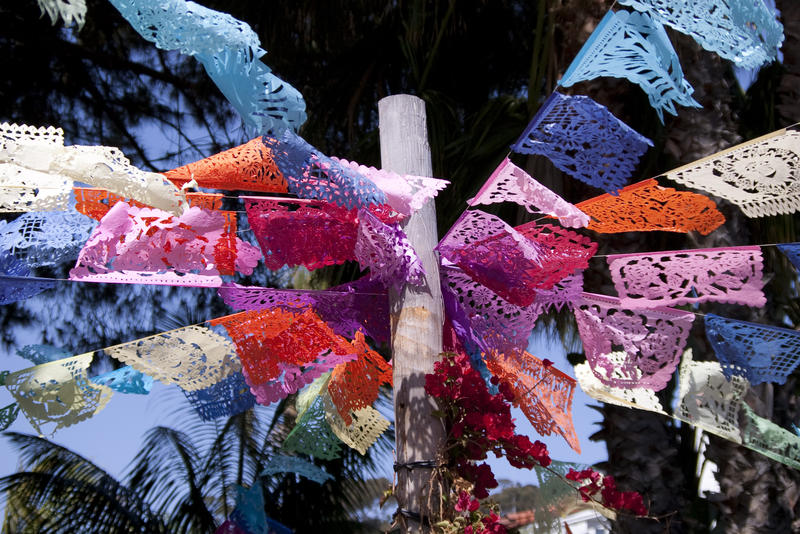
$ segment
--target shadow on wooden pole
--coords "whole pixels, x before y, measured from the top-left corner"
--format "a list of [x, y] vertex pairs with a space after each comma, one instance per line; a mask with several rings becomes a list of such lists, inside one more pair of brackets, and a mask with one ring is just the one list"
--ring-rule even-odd
[[[404, 229], [426, 272], [426, 284], [422, 287], [408, 285], [398, 294], [390, 294], [392, 333], [397, 479], [395, 494], [400, 509], [411, 513], [397, 516], [403, 532], [430, 532], [425, 519], [439, 507], [439, 492], [430, 493], [431, 469], [402, 467], [411, 462], [436, 460], [436, 453], [446, 437], [441, 419], [431, 416], [431, 411], [437, 408], [433, 399], [424, 392], [424, 375], [432, 372], [434, 363], [442, 350], [443, 309], [437, 256], [433, 249], [438, 243], [435, 204], [432, 200], [405, 221]], [[432, 176], [431, 158], [427, 135], [425, 105], [424, 101], [412, 95], [395, 95], [379, 100], [379, 123], [382, 168], [406, 175]], [[418, 513], [424, 518], [421, 522], [411, 517]]]

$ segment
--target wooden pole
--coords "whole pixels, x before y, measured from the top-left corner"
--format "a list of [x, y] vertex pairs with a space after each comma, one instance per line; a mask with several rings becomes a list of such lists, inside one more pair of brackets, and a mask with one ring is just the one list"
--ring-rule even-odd
[[[428, 519], [439, 506], [439, 492], [430, 487], [432, 470], [428, 468], [409, 468], [410, 462], [433, 461], [446, 436], [441, 420], [430, 415], [437, 405], [424, 391], [425, 375], [432, 372], [434, 363], [442, 350], [442, 329], [444, 316], [437, 256], [433, 249], [438, 243], [435, 204], [432, 200], [406, 220], [404, 229], [426, 272], [425, 286], [406, 285], [399, 294], [390, 294], [394, 390], [397, 480], [395, 494], [400, 510], [398, 521], [403, 532], [430, 532]], [[379, 100], [379, 123], [382, 167], [400, 174], [432, 176], [430, 148], [427, 137], [425, 103], [419, 98], [409, 95], [395, 95]]]

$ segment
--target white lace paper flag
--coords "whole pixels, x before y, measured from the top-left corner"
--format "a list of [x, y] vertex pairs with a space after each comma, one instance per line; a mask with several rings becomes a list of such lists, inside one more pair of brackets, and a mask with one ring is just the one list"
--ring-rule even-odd
[[587, 226], [590, 218], [573, 205], [538, 182], [523, 170], [512, 163], [509, 159], [505, 158], [475, 196], [466, 202], [471, 206], [509, 201], [524, 206], [529, 213], [542, 213], [558, 218], [561, 224], [574, 228]]
[[747, 380], [738, 376], [732, 376], [730, 383], [723, 373], [719, 362], [693, 362], [691, 348], [684, 353], [680, 369], [680, 378], [679, 393], [680, 403], [676, 416], [679, 419], [708, 432], [738, 443], [742, 442], [741, 433], [738, 421], [738, 416], [743, 398], [749, 387]]
[[738, 206], [746, 216], [751, 217], [793, 213], [800, 209], [800, 129], [795, 126], [780, 130], [725, 150], [666, 173], [665, 177], [691, 188], [702, 190], [727, 200]]
[[63, 19], [64, 25], [68, 27], [74, 23], [79, 30], [84, 25], [87, 8], [84, 0], [37, 0], [42, 13], [49, 16], [54, 25], [59, 17]]
[[234, 346], [229, 340], [207, 328], [199, 326], [189, 326], [105, 349], [106, 353], [139, 371], [167, 384], [173, 383], [188, 391], [199, 390], [213, 385], [241, 368]]
[[105, 407], [112, 394], [110, 388], [89, 382], [86, 372], [92, 360], [92, 352], [47, 363], [12, 373], [6, 377], [5, 385], [14, 397], [35, 430], [41, 434], [47, 433], [51, 435], [58, 430], [89, 418]]
[[691, 107], [702, 107], [691, 96], [694, 90], [685, 79], [677, 56], [662, 25], [644, 13], [621, 11], [615, 13], [609, 11], [599, 24], [572, 63], [559, 83], [562, 87], [568, 87], [578, 82], [604, 76], [625, 78], [638, 85], [647, 93], [649, 101], [663, 122], [663, 111], [677, 115], [675, 104]]
[[[629, 389], [610, 386], [601, 383], [594, 375], [588, 363], [583, 363], [575, 366], [575, 376], [582, 390], [592, 398], [608, 404], [654, 412], [666, 415], [653, 389], [641, 388]], [[619, 367], [627, 356], [625, 353], [615, 352], [607, 356], [610, 360], [619, 362]]]
[[761, 0], [619, 0], [619, 3], [650, 14], [656, 20], [692, 37], [704, 48], [734, 62], [737, 67], [750, 68], [758, 68], [764, 63], [776, 58], [778, 49], [783, 41], [783, 28], [770, 8]]

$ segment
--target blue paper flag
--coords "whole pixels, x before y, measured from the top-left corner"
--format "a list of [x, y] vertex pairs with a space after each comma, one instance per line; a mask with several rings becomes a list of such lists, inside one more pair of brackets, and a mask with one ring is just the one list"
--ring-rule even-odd
[[276, 454], [270, 458], [261, 474], [267, 476], [277, 473], [293, 473], [323, 485], [325, 481], [333, 479], [334, 477], [313, 463], [299, 457]]
[[33, 344], [22, 347], [16, 351], [17, 355], [26, 359], [36, 365], [41, 365], [53, 361], [66, 358], [73, 356], [72, 352], [50, 345]]
[[796, 243], [790, 243], [778, 244], [777, 246], [782, 253], [787, 256], [787, 257], [798, 271], [800, 271], [800, 242]]
[[184, 54], [195, 56], [204, 66], [208, 74], [242, 117], [251, 134], [263, 134], [270, 130], [281, 130], [287, 127], [297, 130], [306, 120], [305, 103], [301, 95], [295, 88], [276, 77], [260, 59], [266, 52], [261, 48], [258, 37], [248, 25], [225, 13], [218, 12], [187, 0], [110, 0], [137, 32], [160, 48], [167, 50], [178, 50]]
[[98, 384], [107, 386], [116, 391], [129, 394], [140, 394], [145, 395], [150, 393], [154, 381], [153, 378], [140, 372], [129, 366], [127, 366], [90, 378], [91, 381]]
[[647, 94], [650, 102], [663, 122], [663, 110], [677, 116], [675, 104], [691, 107], [702, 107], [692, 98], [693, 88], [685, 79], [677, 56], [662, 25], [644, 13], [622, 11], [615, 13], [609, 11], [584, 45], [558, 84], [564, 87], [568, 87], [580, 81], [606, 76], [627, 79], [639, 85]]
[[186, 397], [204, 421], [209, 421], [221, 417], [230, 417], [252, 408], [255, 404], [256, 400], [246, 382], [242, 373], [236, 372], [210, 387], [193, 391], [183, 391]]
[[0, 306], [27, 299], [47, 290], [55, 287], [56, 281], [44, 278], [28, 277], [13, 277], [0, 275]]
[[568, 96], [554, 91], [537, 113], [511, 149], [517, 153], [542, 155], [548, 157], [556, 167], [575, 178], [612, 194], [626, 185], [638, 164], [640, 158], [652, 144], [651, 140], [643, 136], [618, 119], [605, 107], [585, 96]]
[[90, 236], [97, 223], [90, 218], [77, 212], [29, 212], [23, 214], [11, 222], [0, 221], [0, 250], [16, 257], [29, 267], [54, 266], [67, 261], [75, 261], [81, 249]]
[[301, 198], [322, 200], [350, 209], [357, 208], [367, 208], [373, 204], [386, 204], [386, 195], [370, 179], [326, 156], [291, 131], [287, 130], [278, 135], [264, 135], [262, 140], [266, 147], [270, 149], [275, 162], [287, 182], [289, 192]]
[[751, 68], [758, 68], [764, 63], [775, 59], [779, 48], [784, 38], [782, 26], [771, 9], [760, 0], [707, 0], [699, 1], [677, 0], [618, 0], [620, 4], [630, 6], [639, 11], [647, 13], [656, 20], [692, 37], [704, 48], [734, 62], [738, 67]]
[[753, 386], [766, 382], [785, 383], [788, 375], [792, 373], [800, 362], [800, 332], [788, 329], [746, 322], [722, 317], [707, 313], [705, 319], [706, 335], [711, 344], [725, 374], [729, 380], [734, 375], [746, 377]]

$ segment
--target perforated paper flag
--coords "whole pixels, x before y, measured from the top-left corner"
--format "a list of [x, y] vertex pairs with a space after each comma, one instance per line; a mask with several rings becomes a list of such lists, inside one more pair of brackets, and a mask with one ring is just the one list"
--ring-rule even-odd
[[323, 470], [323, 469], [312, 463], [299, 457], [276, 454], [269, 459], [262, 472], [262, 476], [268, 476], [277, 473], [293, 473], [323, 485], [328, 480], [332, 480], [333, 476]]
[[76, 259], [84, 243], [88, 240], [97, 224], [87, 217], [75, 212], [36, 212], [23, 214], [9, 223], [0, 220], [0, 250], [6, 251], [30, 267], [55, 266], [63, 262], [70, 262]]
[[[589, 363], [582, 363], [575, 366], [575, 376], [582, 390], [589, 396], [604, 403], [660, 413], [666, 415], [654, 391], [646, 388], [636, 388], [632, 389], [615, 387], [606, 385], [599, 381], [592, 371]], [[628, 355], [621, 352], [608, 354], [607, 357], [621, 367]]]
[[153, 383], [153, 378], [140, 372], [130, 366], [126, 366], [91, 378], [91, 382], [106, 386], [118, 392], [132, 394], [149, 394]]
[[205, 388], [191, 391], [183, 391], [186, 397], [203, 420], [208, 421], [222, 417], [230, 417], [252, 408], [257, 402], [244, 378], [241, 372], [234, 372], [217, 383]]
[[742, 407], [746, 421], [743, 431], [743, 445], [772, 459], [796, 469], [800, 469], [800, 437], [793, 433], [757, 415], [750, 407], [743, 403]]

